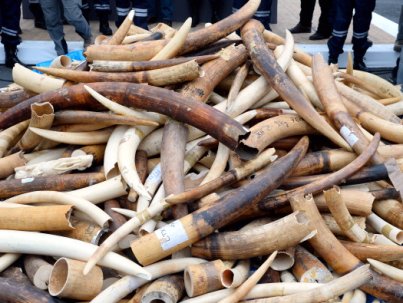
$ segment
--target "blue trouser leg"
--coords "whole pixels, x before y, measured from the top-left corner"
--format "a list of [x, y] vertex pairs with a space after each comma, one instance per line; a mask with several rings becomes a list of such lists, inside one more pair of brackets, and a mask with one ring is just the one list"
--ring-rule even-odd
[[347, 36], [349, 26], [352, 18], [352, 14], [354, 6], [353, 1], [347, 0], [349, 1], [341, 0], [335, 0], [333, 4], [333, 8], [334, 14], [332, 36], [327, 42], [329, 50], [329, 63], [337, 63], [338, 56], [343, 52], [343, 46]]
[[18, 33], [19, 28], [21, 0], [0, 0], [1, 30], [1, 40], [2, 44], [15, 46], [20, 44], [21, 40]]
[[373, 44], [367, 39], [371, 21], [372, 17], [372, 13], [375, 8], [375, 0], [355, 0], [355, 13], [353, 19], [353, 37], [352, 39], [354, 55], [354, 60], [358, 61], [362, 61], [367, 49]]
[[84, 39], [90, 39], [92, 35], [91, 34], [91, 30], [88, 23], [84, 17], [81, 10], [81, 0], [62, 0], [63, 5], [64, 9], [64, 15], [66, 19], [69, 24], [74, 26], [76, 32]]
[[63, 47], [62, 40], [64, 40], [63, 24], [61, 10], [61, 2], [52, 0], [40, 0], [41, 5], [44, 15], [45, 20], [50, 38], [52, 39], [55, 45], [56, 54], [61, 55], [65, 54]]
[[[254, 18], [262, 23], [266, 28], [269, 27], [271, 10], [272, 0], [262, 0], [258, 8], [258, 9], [254, 15]], [[232, 11], [234, 12], [241, 8], [246, 2], [246, 0], [234, 0], [233, 3], [232, 7]]]

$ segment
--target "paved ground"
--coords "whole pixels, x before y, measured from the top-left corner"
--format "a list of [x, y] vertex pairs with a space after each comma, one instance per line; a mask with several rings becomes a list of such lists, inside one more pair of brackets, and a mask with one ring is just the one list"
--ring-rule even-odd
[[[272, 25], [273, 31], [283, 36], [285, 29], [294, 26], [298, 21], [300, 0], [278, 0], [278, 23]], [[383, 0], [377, 2], [376, 13], [394, 22], [398, 22], [402, 0]], [[34, 40], [44, 41], [49, 40], [47, 31], [34, 28], [32, 20], [21, 20], [21, 27], [23, 32], [22, 37], [23, 41]], [[391, 45], [394, 41], [395, 37], [383, 31], [382, 29], [372, 25], [370, 31], [370, 38], [376, 44], [380, 45], [384, 44], [391, 49]], [[0, 64], [0, 88], [8, 85], [11, 80], [11, 71]], [[72, 26], [65, 26], [66, 41], [81, 41], [80, 37], [75, 33]], [[296, 43], [308, 44], [313, 42], [308, 40], [309, 34], [293, 35]], [[320, 12], [318, 5], [316, 6], [313, 23], [314, 31]], [[98, 35], [98, 23], [92, 20], [91, 25], [93, 34]], [[0, 63], [2, 60], [2, 49], [0, 49]], [[116, 29], [112, 21], [110, 22], [112, 29]], [[49, 46], [49, 53], [53, 52], [51, 44]], [[323, 47], [326, 41], [320, 41]], [[352, 40], [348, 36], [347, 41]]]

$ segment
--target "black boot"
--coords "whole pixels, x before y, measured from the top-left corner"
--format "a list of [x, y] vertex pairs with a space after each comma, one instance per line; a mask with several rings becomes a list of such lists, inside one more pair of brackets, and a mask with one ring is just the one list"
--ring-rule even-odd
[[191, 27], [195, 27], [196, 26], [200, 23], [199, 10], [201, 5], [200, 0], [188, 0], [188, 4], [190, 9], [190, 15], [192, 18], [192, 22]]
[[354, 58], [353, 69], [368, 72], [369, 70], [364, 61], [363, 58], [359, 58], [359, 59]]
[[290, 32], [294, 34], [303, 33], [310, 33], [311, 31], [311, 26], [305, 26], [299, 23], [297, 25], [290, 29], [289, 30]]
[[5, 57], [5, 63], [6, 67], [11, 68], [13, 68], [16, 63], [18, 63], [22, 65], [24, 65], [18, 58], [16, 54], [17, 52], [17, 46], [11, 45], [4, 45]]
[[112, 35], [112, 31], [109, 25], [109, 16], [108, 11], [104, 11], [106, 12], [98, 12], [99, 22], [99, 30], [103, 35], [107, 35], [108, 36]]

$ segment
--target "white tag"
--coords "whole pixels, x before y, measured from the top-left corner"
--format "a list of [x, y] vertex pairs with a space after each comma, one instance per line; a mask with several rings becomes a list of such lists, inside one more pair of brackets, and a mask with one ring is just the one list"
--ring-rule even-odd
[[177, 220], [155, 231], [157, 237], [160, 241], [161, 247], [164, 250], [168, 250], [188, 240], [188, 236], [182, 224], [179, 220]]
[[347, 127], [344, 125], [343, 125], [340, 130], [340, 133], [343, 137], [348, 143], [352, 148], [354, 145], [358, 140], [357, 136]]
[[25, 178], [21, 179], [21, 183], [23, 184], [32, 182], [32, 180], [33, 182], [35, 178], [31, 177], [29, 178]]

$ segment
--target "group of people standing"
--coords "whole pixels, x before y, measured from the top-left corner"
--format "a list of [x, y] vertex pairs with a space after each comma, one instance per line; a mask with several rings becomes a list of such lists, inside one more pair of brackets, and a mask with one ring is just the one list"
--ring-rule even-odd
[[[351, 20], [353, 19], [353, 36], [352, 40], [354, 53], [354, 67], [358, 69], [366, 69], [363, 59], [367, 49], [373, 44], [368, 38], [368, 32], [371, 21], [371, 14], [375, 7], [376, 0], [319, 0], [321, 14], [317, 31], [309, 38], [313, 40], [326, 39], [330, 37], [328, 41], [329, 53], [329, 63], [337, 63], [339, 55], [343, 52], [343, 47]], [[75, 30], [84, 40], [84, 48], [92, 42], [92, 36], [89, 24], [90, 7], [87, 0], [29, 0], [31, 12], [35, 15], [35, 26], [47, 29], [51, 38], [54, 42], [57, 55], [67, 54], [68, 50], [67, 44], [64, 38], [63, 25], [63, 20], [74, 26]], [[134, 22], [139, 27], [148, 28], [148, 22], [160, 21], [172, 25], [173, 7], [172, 0], [116, 0], [116, 16], [115, 25], [120, 26], [132, 7], [135, 11]], [[1, 35], [6, 55], [6, 66], [12, 66], [19, 61], [16, 55], [16, 47], [20, 43], [19, 32], [20, 8], [22, 0], [0, 0], [0, 15]], [[301, 9], [299, 23], [291, 29], [291, 33], [300, 33], [311, 32], [312, 18], [316, 0], [301, 0]], [[94, 0], [94, 7], [99, 20], [99, 31], [106, 35], [111, 35], [112, 31], [109, 26], [110, 0]], [[270, 21], [272, 0], [262, 0], [260, 5], [254, 17], [263, 23], [266, 28], [270, 30]], [[190, 7], [190, 13], [193, 18], [192, 26], [196, 26], [199, 22], [199, 10], [202, 0], [187, 0]], [[222, 3], [218, 0], [209, 0], [212, 11], [212, 23], [222, 18]], [[244, 5], [248, 0], [233, 0], [233, 13]]]

